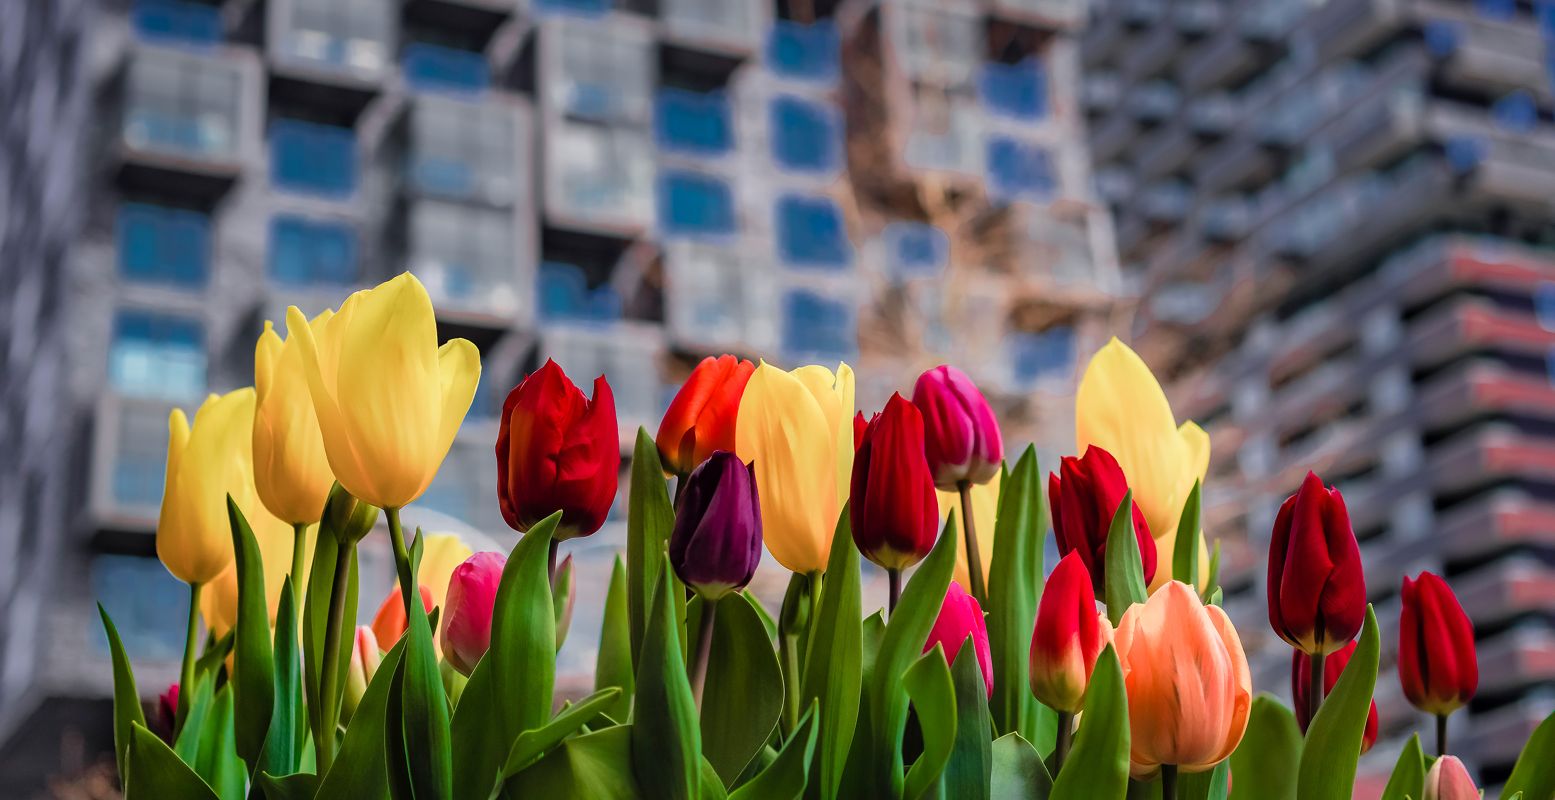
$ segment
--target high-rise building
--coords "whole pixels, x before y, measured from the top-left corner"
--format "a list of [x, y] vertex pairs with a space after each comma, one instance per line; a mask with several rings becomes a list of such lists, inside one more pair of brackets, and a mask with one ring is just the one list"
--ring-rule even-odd
[[1477, 698], [1451, 722], [1454, 746], [1491, 786], [1504, 779], [1529, 731], [1555, 706], [1555, 437], [1551, 358], [1555, 335], [1555, 6], [1547, 2], [1392, 0], [1226, 2], [1115, 0], [1097, 4], [1082, 46], [1083, 86], [1097, 189], [1114, 211], [1120, 260], [1141, 288], [1134, 337], [1146, 358], [1169, 382], [1178, 413], [1204, 422], [1214, 442], [1206, 509], [1209, 531], [1224, 541], [1226, 604], [1256, 659], [1255, 686], [1288, 693], [1290, 656], [1265, 624], [1264, 554], [1275, 511], [1310, 468], [1344, 492], [1367, 567], [1367, 590], [1386, 632], [1377, 695], [1384, 739], [1362, 762], [1363, 775], [1383, 782], [1406, 732], [1430, 726], [1404, 702], [1393, 669], [1401, 578], [1426, 569], [1447, 575], [1476, 626], [1482, 680]]
[[[0, 784], [25, 792], [111, 756], [108, 655], [95, 604], [113, 614], [148, 700], [176, 677], [188, 595], [153, 556], [170, 410], [251, 382], [255, 336], [294, 303], [311, 315], [403, 270], [414, 270], [434, 298], [440, 335], [475, 341], [485, 364], [476, 401], [433, 487], [406, 512], [408, 522], [504, 544], [512, 539], [497, 510], [491, 449], [504, 392], [546, 358], [555, 358], [580, 385], [601, 372], [613, 383], [626, 449], [639, 425], [654, 429], [671, 392], [704, 354], [728, 351], [781, 363], [860, 361], [860, 408], [874, 409], [928, 366], [954, 359], [991, 388], [1011, 424], [1011, 439], [1067, 448], [1070, 421], [1034, 399], [1070, 394], [1077, 355], [1097, 343], [1120, 290], [1105, 212], [1090, 200], [1080, 130], [1074, 27], [1083, 19], [1077, 0], [848, 1], [732, 0], [24, 0], [0, 21], [0, 98], [13, 113], [0, 126], [0, 260], [16, 278], [7, 297], [0, 399], [9, 453], [0, 504], [0, 620]], [[564, 687], [586, 680], [603, 597], [582, 592], [561, 666]], [[594, 537], [569, 543], [585, 585], [603, 584], [622, 537], [619, 518]], [[363, 615], [388, 591], [390, 570], [364, 568]], [[383, 568], [387, 549], [370, 536], [362, 559]]]

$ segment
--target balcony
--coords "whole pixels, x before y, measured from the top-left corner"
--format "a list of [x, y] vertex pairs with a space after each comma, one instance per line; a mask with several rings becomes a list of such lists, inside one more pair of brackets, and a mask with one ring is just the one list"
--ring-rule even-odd
[[716, 55], [737, 62], [753, 56], [760, 46], [763, 26], [761, 4], [753, 0], [659, 0], [659, 27], [663, 38], [677, 47]]
[[486, 208], [429, 199], [404, 201], [391, 238], [404, 238], [395, 244], [404, 252], [404, 268], [416, 272], [441, 315], [454, 315], [464, 321], [503, 329], [525, 314], [531, 296], [525, 272], [533, 262], [534, 242], [530, 229], [517, 223], [511, 210]]
[[536, 34], [539, 38], [538, 72], [540, 105], [546, 117], [647, 129], [652, 123], [657, 61], [650, 27], [626, 16], [592, 20], [558, 16], [541, 19]]
[[332, 122], [350, 125], [378, 92], [391, 67], [399, 17], [394, 0], [273, 0], [267, 5], [266, 40], [270, 66], [269, 98], [296, 107], [303, 107], [331, 115]]
[[688, 241], [674, 241], [665, 243], [664, 261], [669, 289], [665, 294], [666, 331], [676, 342], [693, 351], [730, 351], [753, 354], [773, 354], [777, 343], [777, 311], [772, 300], [778, 289], [771, 267], [736, 247]]
[[544, 208], [547, 222], [556, 226], [630, 238], [650, 228], [654, 219], [654, 164], [648, 135], [643, 131], [562, 120], [553, 122], [548, 134], [547, 155], [543, 160], [544, 182]]
[[1189, 50], [1176, 65], [1176, 77], [1190, 93], [1200, 93], [1214, 88], [1238, 83], [1263, 66], [1267, 59], [1260, 48], [1251, 41], [1234, 25], [1224, 25], [1210, 37]]
[[922, 4], [900, 1], [885, 8], [887, 33], [893, 45], [896, 60], [908, 80], [946, 88], [971, 86], [975, 81], [986, 48], [981, 20], [973, 14], [961, 11], [952, 5]]
[[834, 85], [840, 74], [840, 38], [835, 24], [828, 20], [805, 24], [787, 20], [776, 20], [769, 30], [765, 50], [765, 60], [769, 70], [783, 79], [824, 87]]
[[478, 204], [495, 208], [512, 208], [530, 205], [527, 184], [531, 134], [528, 107], [504, 97], [501, 101], [470, 102], [454, 97], [423, 95], [410, 98], [404, 116], [391, 136], [385, 169], [403, 171], [403, 187], [418, 196]]
[[992, 11], [995, 16], [1013, 19], [1044, 29], [1070, 30], [1079, 28], [1085, 21], [1086, 4], [1085, 0], [992, 0]]
[[[136, 398], [114, 392], [105, 392], [98, 398], [92, 429], [93, 451], [89, 508], [92, 526], [97, 529], [152, 534], [159, 514], [166, 467], [169, 415], [174, 405], [171, 401]], [[192, 405], [185, 408], [192, 418]]]
[[1315, 7], [1297, 27], [1298, 35], [1315, 45], [1318, 61], [1335, 61], [1363, 51], [1392, 32], [1405, 22], [1406, 3], [1399, 0], [1350, 0], [1346, 2], [1328, 3]]
[[858, 350], [857, 309], [851, 294], [837, 291], [834, 287], [808, 286], [801, 285], [789, 288], [781, 297], [781, 351], [784, 358], [796, 363], [824, 363], [855, 358]]

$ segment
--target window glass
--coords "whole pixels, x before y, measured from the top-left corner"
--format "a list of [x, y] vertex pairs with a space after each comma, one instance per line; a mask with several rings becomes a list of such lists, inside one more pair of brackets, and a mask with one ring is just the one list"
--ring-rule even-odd
[[482, 53], [443, 47], [421, 42], [413, 42], [405, 46], [403, 56], [403, 70], [408, 84], [417, 89], [432, 91], [479, 92], [487, 88], [490, 82], [490, 71], [485, 57]]
[[843, 359], [850, 358], [857, 348], [855, 309], [848, 303], [805, 288], [789, 291], [784, 300], [784, 316], [783, 349], [789, 357], [800, 360]]
[[512, 215], [500, 210], [450, 204], [438, 201], [422, 201], [412, 209], [409, 223], [410, 267], [424, 283], [435, 301], [446, 301], [463, 307], [506, 312], [515, 307], [517, 300], [516, 282], [517, 264], [512, 244]]
[[119, 312], [115, 324], [108, 365], [110, 379], [116, 390], [128, 395], [179, 400], [198, 398], [206, 389], [207, 360], [204, 346], [202, 325], [197, 320], [150, 311], [125, 309]]
[[668, 150], [704, 155], [715, 155], [728, 152], [732, 145], [729, 115], [730, 111], [728, 96], [722, 91], [696, 92], [674, 88], [661, 88], [658, 93], [655, 119], [658, 144]]
[[835, 80], [839, 74], [840, 56], [839, 36], [835, 26], [829, 20], [806, 24], [785, 20], [777, 20], [769, 30], [766, 51], [766, 60], [772, 71], [783, 77], [816, 82], [827, 82]]
[[840, 210], [830, 198], [789, 195], [779, 199], [775, 209], [779, 256], [785, 263], [793, 266], [837, 270], [846, 268], [851, 264], [852, 249], [847, 237]]
[[770, 120], [772, 157], [779, 165], [788, 169], [807, 172], [826, 172], [835, 169], [839, 163], [841, 135], [835, 111], [823, 104], [785, 95], [774, 99], [770, 106]]
[[272, 123], [270, 131], [271, 147], [271, 177], [275, 186], [296, 191], [335, 197], [349, 196], [355, 188], [357, 177], [356, 163], [355, 132], [351, 128], [331, 126], [291, 119], [278, 119]]
[[270, 234], [269, 271], [272, 278], [281, 284], [289, 286], [350, 286], [359, 280], [356, 234], [349, 224], [329, 221], [317, 221], [295, 216], [278, 216], [272, 221]]
[[410, 177], [420, 191], [460, 199], [478, 199], [507, 206], [514, 201], [516, 192], [515, 149], [516, 124], [513, 110], [503, 106], [467, 103], [444, 98], [423, 97], [417, 100], [411, 121]]
[[732, 194], [726, 181], [707, 175], [686, 171], [666, 172], [660, 179], [660, 222], [666, 234], [691, 236], [728, 234], [735, 231], [736, 225]]
[[210, 248], [208, 215], [194, 211], [137, 203], [127, 203], [121, 207], [118, 220], [118, 250], [121, 274], [127, 278], [139, 282], [170, 284], [182, 287], [197, 288], [205, 285]]
[[127, 402], [120, 405], [112, 456], [111, 494], [115, 505], [138, 510], [148, 514], [155, 514], [162, 498], [165, 477], [168, 430], [168, 416], [163, 406], [149, 407]]
[[190, 54], [167, 51], [145, 51], [137, 54], [127, 79], [123, 136], [131, 147], [203, 159], [226, 159], [237, 155], [237, 125], [240, 82], [236, 66]]

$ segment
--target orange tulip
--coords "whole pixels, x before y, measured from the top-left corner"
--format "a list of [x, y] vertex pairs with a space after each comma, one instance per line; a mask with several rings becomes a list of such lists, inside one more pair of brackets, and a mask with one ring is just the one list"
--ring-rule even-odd
[[1120, 620], [1114, 638], [1127, 692], [1131, 733], [1130, 771], [1134, 778], [1146, 779], [1155, 775], [1163, 764], [1175, 765], [1184, 773], [1207, 771], [1232, 754], [1246, 730], [1252, 698], [1250, 674], [1243, 647], [1230, 620], [1220, 607], [1203, 605], [1194, 589], [1178, 581], [1168, 582], [1144, 603], [1131, 606]]

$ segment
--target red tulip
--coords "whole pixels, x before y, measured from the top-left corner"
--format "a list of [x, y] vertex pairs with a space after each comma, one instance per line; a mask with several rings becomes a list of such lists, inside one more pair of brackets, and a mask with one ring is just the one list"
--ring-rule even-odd
[[859, 550], [870, 560], [886, 569], [902, 569], [919, 562], [934, 546], [939, 518], [934, 482], [923, 454], [923, 421], [917, 408], [895, 393], [882, 411], [871, 420], [853, 460], [849, 509], [852, 533]]
[[[1094, 445], [1088, 447], [1081, 458], [1065, 457], [1061, 459], [1060, 473], [1049, 475], [1049, 499], [1052, 523], [1060, 554], [1078, 553], [1091, 578], [1094, 591], [1101, 594], [1104, 590], [1107, 539], [1111, 523], [1129, 488], [1124, 473], [1111, 453]], [[1134, 502], [1132, 514], [1146, 585], [1153, 580], [1157, 567], [1157, 554], [1151, 532], [1138, 504]]]
[[1029, 676], [1032, 691], [1038, 700], [1055, 710], [1072, 714], [1082, 711], [1086, 691], [1097, 659], [1112, 637], [1112, 628], [1106, 617], [1098, 613], [1092, 582], [1078, 553], [1072, 552], [1063, 557], [1048, 578], [1041, 595], [1030, 646]]
[[977, 484], [985, 483], [998, 474], [1003, 456], [1002, 440], [996, 417], [986, 399], [967, 375], [954, 367], [943, 365], [923, 372], [915, 383], [912, 402], [922, 413], [925, 431], [925, 452], [937, 487], [947, 491], [956, 489], [961, 482]]
[[455, 569], [450, 580], [441, 627], [442, 648], [446, 662], [468, 677], [489, 647], [497, 590], [506, 561], [502, 554], [493, 552], [477, 552]]
[[1318, 655], [1331, 653], [1352, 641], [1360, 629], [1367, 609], [1364, 576], [1359, 550], [1342, 495], [1337, 489], [1326, 488], [1319, 477], [1309, 471], [1298, 492], [1289, 497], [1280, 508], [1273, 529], [1269, 551], [1267, 593], [1270, 624], [1280, 637], [1303, 653]]
[[993, 691], [993, 677], [990, 646], [983, 612], [979, 603], [956, 582], [951, 581], [940, 611], [926, 641], [923, 652], [927, 653], [937, 644], [942, 646], [948, 661], [954, 661], [964, 642], [971, 637], [975, 655], [981, 670], [985, 685], [990, 697]]
[[1435, 574], [1424, 572], [1416, 579], [1404, 578], [1401, 595], [1402, 603], [1398, 657], [1399, 677], [1405, 696], [1416, 707], [1431, 714], [1446, 715], [1466, 704], [1477, 690], [1478, 674], [1473, 627], [1447, 583]]
[[700, 362], [672, 400], [661, 422], [655, 441], [666, 471], [685, 476], [717, 450], [734, 451], [736, 418], [742, 394], [755, 368], [751, 362], [726, 354], [716, 357], [707, 357]]
[[[1304, 733], [1310, 722], [1310, 655], [1298, 650], [1292, 650], [1292, 692], [1295, 714], [1301, 729]], [[1357, 645], [1354, 640], [1325, 657], [1323, 674], [1325, 695], [1331, 691], [1348, 663]], [[1374, 699], [1370, 707], [1361, 745], [1361, 754], [1370, 750], [1377, 738], [1379, 721], [1377, 707]]]
[[163, 739], [172, 745], [176, 728], [177, 711], [180, 689], [180, 684], [174, 681], [158, 698], [157, 728]]
[[586, 398], [552, 360], [524, 379], [505, 399], [496, 447], [499, 504], [505, 520], [514, 530], [525, 531], [557, 510], [563, 514], [555, 536], [557, 540], [590, 535], [603, 525], [616, 494], [621, 456], [615, 407], [611, 390], [603, 375], [595, 380], [593, 400]]
[[862, 444], [867, 426], [867, 422], [862, 411], [857, 411], [853, 420], [853, 441], [855, 452]]
[[[387, 593], [375, 614], [371, 627], [377, 642], [391, 648], [403, 635], [407, 628], [407, 621], [403, 593], [397, 585]], [[434, 600], [430, 589], [424, 585], [417, 585], [424, 609], [429, 610], [434, 607]]]

